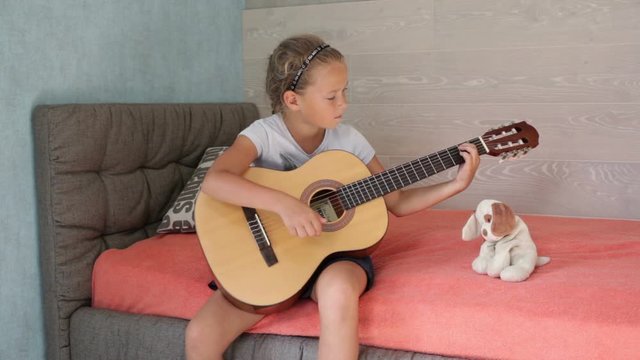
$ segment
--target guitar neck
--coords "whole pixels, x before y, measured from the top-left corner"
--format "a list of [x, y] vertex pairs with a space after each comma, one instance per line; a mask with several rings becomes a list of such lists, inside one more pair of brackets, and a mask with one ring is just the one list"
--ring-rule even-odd
[[[464, 159], [461, 155], [457, 145], [448, 148], [397, 166], [389, 169], [382, 172], [343, 186], [337, 189], [338, 194], [344, 209], [349, 209], [357, 206], [397, 190], [408, 186], [463, 163]], [[467, 141], [476, 147], [480, 155], [487, 154], [487, 149], [480, 137]]]

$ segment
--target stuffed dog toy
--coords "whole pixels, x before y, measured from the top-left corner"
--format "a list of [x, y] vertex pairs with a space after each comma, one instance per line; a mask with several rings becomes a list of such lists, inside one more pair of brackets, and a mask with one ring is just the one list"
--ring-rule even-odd
[[541, 266], [549, 262], [550, 258], [537, 255], [537, 249], [530, 235], [528, 228], [522, 219], [514, 214], [510, 207], [499, 201], [487, 199], [480, 202], [475, 211], [470, 217], [462, 230], [462, 239], [466, 241], [472, 240], [481, 235], [485, 240], [481, 247], [479, 255], [472, 263], [473, 270], [480, 274], [487, 274], [492, 277], [500, 277], [503, 281], [517, 282], [525, 280], [530, 276], [536, 266]]

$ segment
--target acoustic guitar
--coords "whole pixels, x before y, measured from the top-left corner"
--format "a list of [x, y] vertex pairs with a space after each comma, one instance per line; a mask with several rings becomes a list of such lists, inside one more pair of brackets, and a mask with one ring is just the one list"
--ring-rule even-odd
[[[264, 314], [284, 309], [294, 302], [319, 265], [325, 258], [338, 254], [361, 256], [371, 253], [387, 231], [388, 215], [383, 196], [465, 162], [456, 145], [445, 149], [372, 175], [364, 163], [350, 153], [334, 150], [318, 154], [299, 168], [291, 171], [279, 171], [260, 168], [249, 168], [243, 176], [251, 181], [282, 191], [302, 200], [327, 220], [320, 236], [301, 238], [290, 235], [278, 215], [272, 212], [242, 207], [219, 201], [201, 192], [196, 202], [195, 217], [197, 235], [219, 290], [236, 306], [247, 311]], [[519, 157], [538, 145], [538, 132], [524, 121], [492, 129], [481, 136], [467, 141], [475, 146], [481, 155], [501, 156], [505, 159]]]

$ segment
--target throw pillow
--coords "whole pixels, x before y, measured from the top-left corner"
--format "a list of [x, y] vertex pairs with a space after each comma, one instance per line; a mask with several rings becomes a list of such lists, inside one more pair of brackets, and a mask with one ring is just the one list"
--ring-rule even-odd
[[201, 187], [202, 182], [208, 170], [214, 162], [227, 148], [225, 145], [220, 147], [211, 147], [205, 150], [204, 154], [190, 179], [189, 179], [171, 207], [164, 216], [157, 230], [158, 233], [184, 233], [195, 232], [195, 222], [194, 217], [195, 203]]

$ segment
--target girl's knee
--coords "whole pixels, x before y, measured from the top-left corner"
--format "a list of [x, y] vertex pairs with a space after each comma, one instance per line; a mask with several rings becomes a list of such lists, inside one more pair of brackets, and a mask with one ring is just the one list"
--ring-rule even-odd
[[206, 347], [205, 344], [211, 344], [212, 342], [210, 329], [209, 329], [196, 318], [195, 318], [188, 323], [185, 332], [185, 350], [188, 358], [191, 359], [201, 358], [196, 355], [204, 352]]
[[196, 316], [188, 323], [185, 332], [185, 352], [188, 360], [205, 359], [217, 359], [221, 358], [227, 346], [221, 333], [216, 327], [212, 327], [210, 323]]
[[365, 289], [367, 282], [366, 274], [360, 266], [350, 261], [343, 261], [332, 264], [322, 272], [315, 285], [316, 301], [331, 302], [334, 306], [338, 306], [342, 303], [351, 303], [358, 300], [359, 297]]
[[195, 319], [189, 321], [186, 327], [185, 332], [185, 342], [188, 344], [194, 340], [201, 336], [202, 331], [199, 325], [196, 321]]
[[188, 324], [185, 333], [185, 348], [187, 355], [187, 359], [220, 359], [228, 346], [244, 331], [261, 319], [263, 315], [252, 314], [244, 312], [231, 305], [221, 294], [217, 293], [213, 295]]
[[202, 326], [194, 319], [189, 322], [185, 330], [185, 350], [188, 359], [193, 359], [198, 357], [195, 355], [201, 353], [202, 344], [205, 342], [204, 336], [207, 330]]
[[196, 343], [200, 342], [204, 338], [207, 333], [206, 325], [200, 323], [197, 318], [193, 318], [187, 325], [185, 331], [185, 342], [188, 344]]

